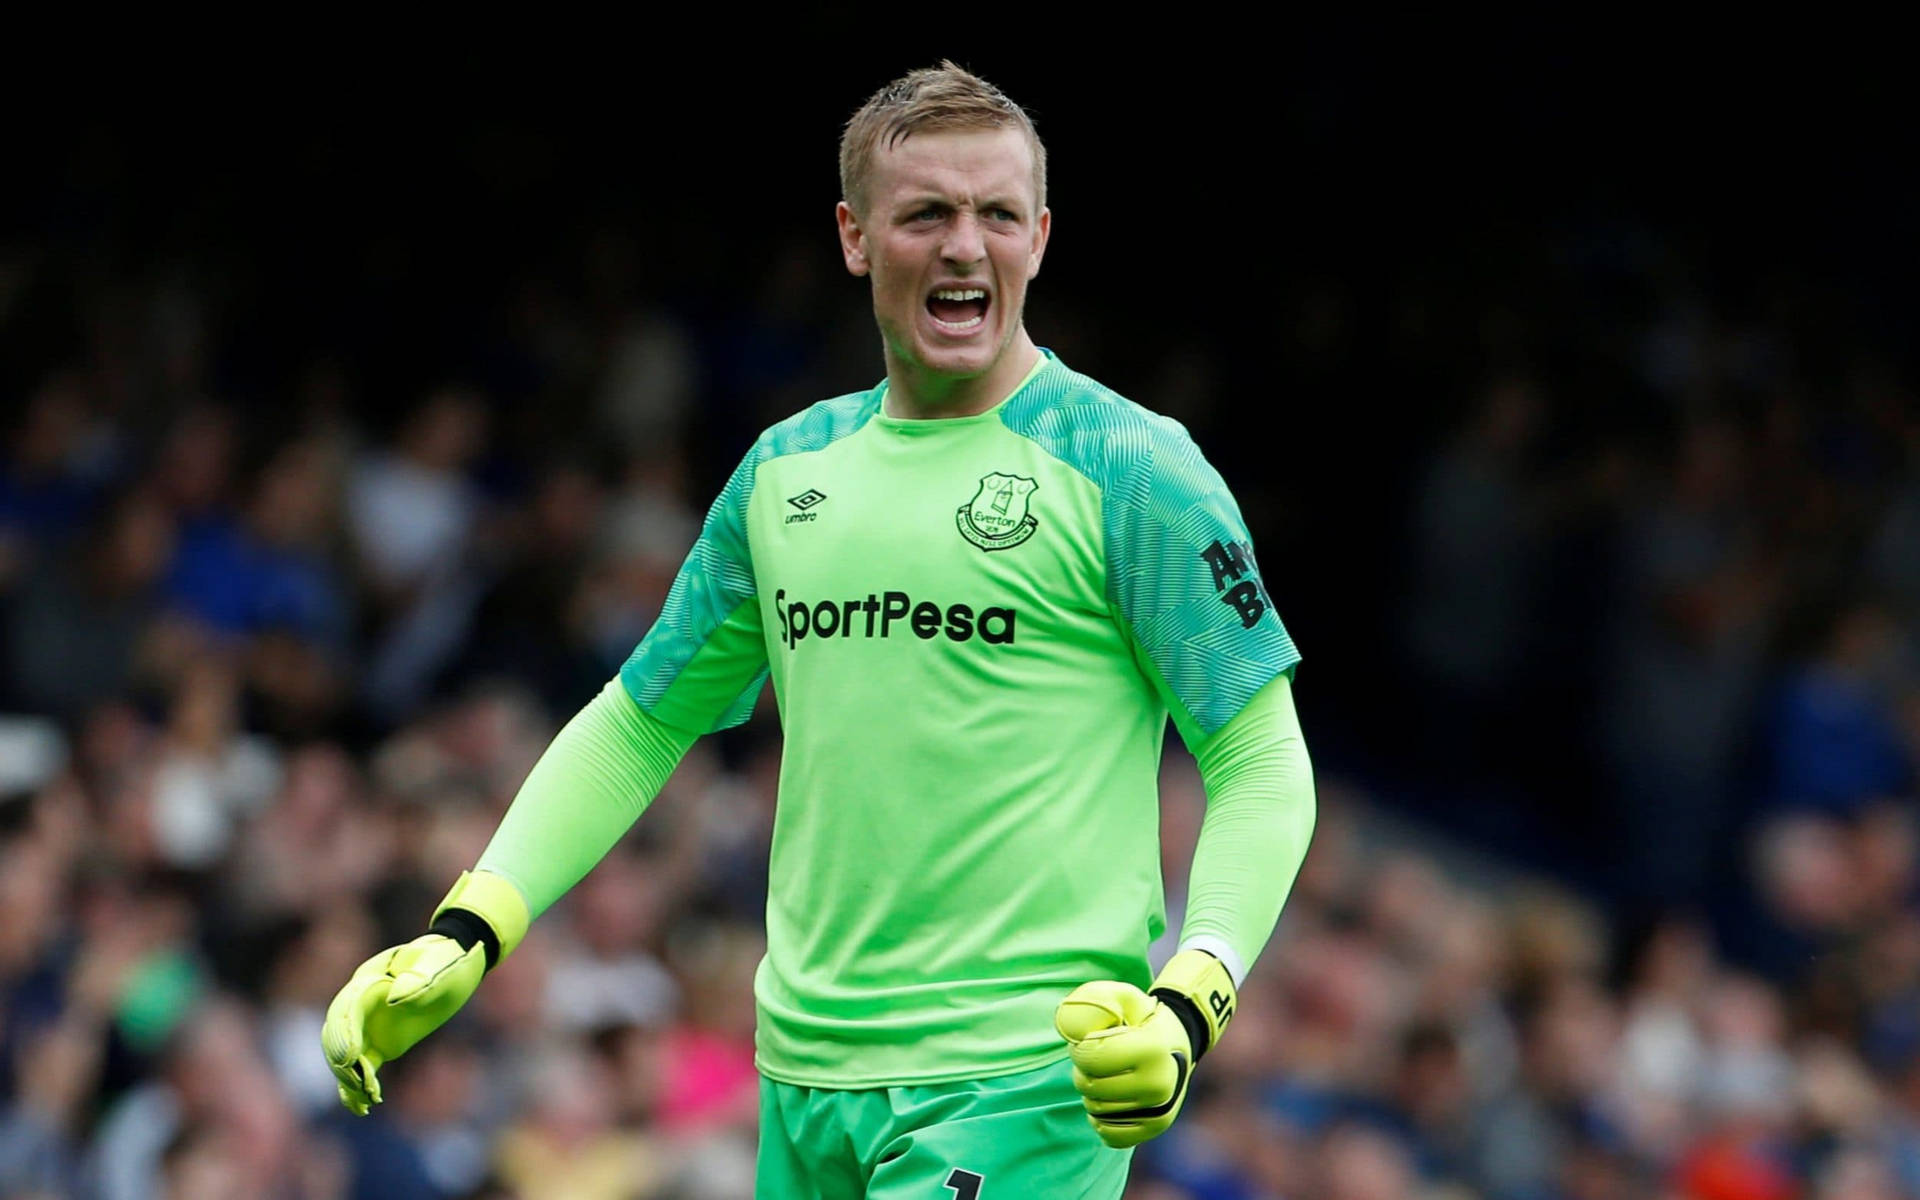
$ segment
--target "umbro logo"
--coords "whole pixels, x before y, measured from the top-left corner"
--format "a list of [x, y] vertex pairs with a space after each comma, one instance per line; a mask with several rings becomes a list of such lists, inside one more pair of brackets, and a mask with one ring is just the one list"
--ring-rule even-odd
[[788, 498], [787, 503], [801, 511], [787, 515], [786, 524], [810, 522], [816, 519], [818, 514], [810, 511], [826, 499], [826, 495], [816, 489], [810, 488], [799, 495]]

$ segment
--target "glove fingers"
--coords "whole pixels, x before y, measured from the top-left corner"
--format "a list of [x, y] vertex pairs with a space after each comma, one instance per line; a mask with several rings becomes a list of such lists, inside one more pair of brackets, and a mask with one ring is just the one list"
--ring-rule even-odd
[[357, 1088], [351, 1089], [344, 1083], [338, 1083], [337, 1090], [340, 1101], [346, 1108], [357, 1116], [366, 1116], [370, 1110], [369, 1100]]
[[377, 1064], [368, 1056], [363, 1056], [347, 1065], [332, 1067], [337, 1083], [337, 1087], [342, 1103], [357, 1115], [366, 1116], [372, 1105], [382, 1102], [382, 1092], [377, 1076]]
[[477, 944], [468, 950], [462, 950], [458, 943], [443, 935], [418, 939], [399, 948], [388, 968], [394, 980], [386, 1002], [397, 1006], [433, 989], [447, 973], [454, 970], [475, 954], [484, 955], [484, 949]]
[[1089, 1116], [1089, 1122], [1105, 1144], [1111, 1148], [1122, 1149], [1135, 1146], [1148, 1140], [1158, 1132], [1159, 1128], [1151, 1129], [1139, 1123], [1116, 1123]]
[[1151, 1063], [1165, 1060], [1167, 1049], [1162, 1040], [1145, 1031], [1131, 1027], [1097, 1033], [1070, 1045], [1070, 1057], [1077, 1070], [1090, 1078], [1107, 1078], [1126, 1075]]
[[1144, 1081], [1139, 1073], [1131, 1071], [1109, 1076], [1089, 1076], [1076, 1066], [1072, 1074], [1074, 1085], [1089, 1111], [1120, 1111], [1154, 1102], [1145, 1095], [1153, 1090], [1151, 1081]]
[[1117, 1112], [1161, 1106], [1170, 1101], [1189, 1073], [1190, 1066], [1170, 1052], [1157, 1050], [1154, 1057], [1140, 1062], [1130, 1070], [1103, 1075], [1092, 1075], [1076, 1066], [1073, 1073], [1074, 1083], [1090, 1112]]
[[374, 975], [363, 967], [333, 1001], [322, 1030], [323, 1049], [330, 1069], [338, 1082], [343, 1103], [360, 1115], [364, 1115], [371, 1104], [379, 1102], [379, 1087], [374, 1073], [378, 1064], [369, 1053], [367, 1030], [368, 1015], [383, 1006], [390, 984], [384, 973], [384, 961], [392, 956], [384, 953], [365, 965], [381, 970], [381, 974]]
[[1083, 1098], [1083, 1106], [1089, 1115], [1110, 1121], [1116, 1117], [1125, 1118], [1131, 1114], [1133, 1120], [1146, 1119], [1136, 1116], [1144, 1110], [1165, 1108], [1170, 1095], [1142, 1095], [1110, 1100], [1096, 1100]]
[[377, 960], [370, 960], [332, 1001], [322, 1030], [322, 1043], [328, 1062], [337, 1075], [359, 1059], [367, 1049], [367, 1023], [369, 1015], [384, 1004], [390, 983], [383, 973], [369, 976], [364, 972]]
[[366, 1010], [363, 1000], [367, 989], [387, 979], [389, 966], [400, 948], [389, 948], [367, 959], [357, 967], [347, 984], [337, 993], [329, 1005], [326, 1016], [327, 1026], [340, 1025], [357, 1033], [363, 1026]]
[[1069, 1042], [1079, 1041], [1101, 1031], [1144, 1022], [1157, 1002], [1133, 985], [1118, 981], [1104, 980], [1082, 984], [1066, 996], [1056, 1009], [1055, 1019], [1056, 1031]]

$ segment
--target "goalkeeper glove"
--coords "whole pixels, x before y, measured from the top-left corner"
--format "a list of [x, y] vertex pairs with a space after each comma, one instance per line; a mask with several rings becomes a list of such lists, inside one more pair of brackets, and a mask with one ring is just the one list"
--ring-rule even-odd
[[322, 1046], [344, 1105], [362, 1117], [382, 1098], [376, 1071], [385, 1063], [400, 1056], [451, 1017], [470, 998], [484, 974], [517, 947], [531, 922], [527, 907], [515, 886], [503, 877], [484, 872], [463, 872], [434, 914], [429, 932], [403, 945], [389, 948], [363, 962], [330, 1004], [322, 1031]]
[[1069, 1042], [1074, 1081], [1095, 1130], [1106, 1145], [1119, 1149], [1136, 1145], [1162, 1133], [1178, 1114], [1188, 1091], [1193, 1066], [1217, 1043], [1233, 1015], [1237, 997], [1231, 977], [1218, 959], [1202, 950], [1185, 950], [1173, 956], [1147, 993], [1128, 983], [1112, 980], [1083, 983], [1063, 1000], [1055, 1013], [1056, 1030]]

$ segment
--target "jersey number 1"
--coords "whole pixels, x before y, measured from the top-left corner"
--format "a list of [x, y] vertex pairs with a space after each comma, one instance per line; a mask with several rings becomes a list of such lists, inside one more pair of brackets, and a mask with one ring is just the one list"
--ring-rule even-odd
[[955, 1200], [978, 1200], [985, 1177], [976, 1173], [954, 1167], [943, 1185], [954, 1193]]

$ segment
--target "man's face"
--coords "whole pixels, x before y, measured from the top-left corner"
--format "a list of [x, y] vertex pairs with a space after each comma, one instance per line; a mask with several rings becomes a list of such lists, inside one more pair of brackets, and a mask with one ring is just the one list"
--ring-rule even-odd
[[837, 212], [847, 268], [855, 275], [871, 275], [876, 318], [891, 356], [936, 375], [962, 379], [982, 375], [997, 361], [1020, 328], [1027, 282], [1037, 274], [1048, 236], [1050, 214], [1038, 206], [1030, 147], [1019, 129], [917, 134], [875, 152], [863, 212], [856, 213], [843, 201]]

